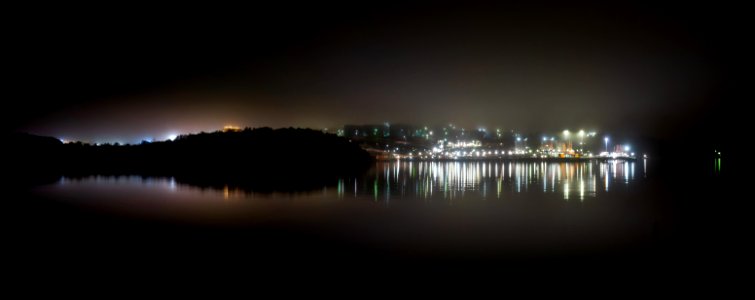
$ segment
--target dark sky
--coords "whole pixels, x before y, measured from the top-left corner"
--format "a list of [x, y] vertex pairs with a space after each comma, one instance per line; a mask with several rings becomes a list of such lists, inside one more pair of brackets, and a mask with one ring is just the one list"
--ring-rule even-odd
[[731, 87], [744, 38], [742, 9], [721, 4], [713, 7], [686, 3], [586, 5], [441, 4], [437, 3], [390, 4], [361, 2], [357, 5], [288, 3], [274, 6], [222, 7], [73, 7], [19, 8], [10, 28], [12, 68], [11, 97], [17, 108], [5, 110], [5, 121], [13, 129], [77, 140], [134, 142], [149, 137], [163, 140], [168, 134], [218, 129], [227, 123], [242, 126], [336, 127], [348, 123], [383, 123], [442, 124], [450, 122], [469, 127], [485, 126], [532, 131], [587, 128], [663, 137], [707, 120], [718, 121], [716, 111], [738, 95]]

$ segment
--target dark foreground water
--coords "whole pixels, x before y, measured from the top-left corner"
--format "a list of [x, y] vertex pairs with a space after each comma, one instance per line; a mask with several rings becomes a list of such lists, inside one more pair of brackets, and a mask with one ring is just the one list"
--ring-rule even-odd
[[364, 175], [332, 180], [330, 184], [303, 193], [296, 183], [294, 191], [254, 191], [260, 185], [230, 186], [187, 184], [175, 177], [111, 176], [61, 177], [46, 184], [18, 188], [5, 202], [4, 218], [10, 225], [9, 248], [33, 278], [35, 267], [63, 271], [92, 266], [94, 273], [136, 268], [138, 272], [152, 268], [190, 274], [203, 267], [218, 268], [232, 267], [247, 270], [306, 270], [310, 272], [346, 268], [345, 273], [400, 270], [413, 265], [423, 271], [466, 266], [524, 271], [537, 270], [581, 270], [597, 266], [602, 271], [631, 270], [659, 275], [658, 266], [667, 270], [700, 269], [702, 261], [712, 264], [732, 252], [723, 239], [739, 232], [726, 224], [733, 212], [726, 207], [729, 197], [701, 172], [681, 171], [669, 167], [660, 175], [649, 160], [630, 162], [541, 163], [529, 162], [380, 162]]
[[[55, 183], [34, 188], [33, 195], [102, 219], [121, 219], [129, 222], [150, 223], [144, 227], [179, 226], [191, 239], [216, 238], [214, 233], [199, 233], [209, 227], [222, 234], [232, 231], [238, 235], [219, 242], [235, 244], [243, 240], [243, 245], [254, 245], [258, 234], [266, 235], [258, 240], [263, 244], [271, 237], [256, 230], [283, 231], [291, 236], [285, 239], [314, 238], [319, 248], [333, 242], [390, 255], [471, 259], [486, 257], [524, 258], [591, 254], [646, 246], [647, 241], [652, 240], [658, 225], [658, 215], [643, 183], [646, 177], [645, 161], [629, 162], [542, 163], [524, 162], [409, 162], [377, 162], [372, 170], [363, 176], [339, 179], [330, 186], [307, 192], [282, 191], [259, 193], [238, 187], [211, 188], [185, 184], [173, 178], [153, 178], [137, 176], [95, 176], [79, 178], [62, 177]], [[113, 231], [133, 239], [144, 233], [120, 225]], [[100, 230], [102, 225], [94, 221], [78, 231]], [[96, 233], [103, 238], [114, 239], [107, 233]]]

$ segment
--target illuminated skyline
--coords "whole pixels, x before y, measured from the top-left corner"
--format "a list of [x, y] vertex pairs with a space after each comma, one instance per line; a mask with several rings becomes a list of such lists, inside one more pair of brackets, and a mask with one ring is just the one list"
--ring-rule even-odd
[[[226, 276], [244, 270], [275, 280], [292, 276], [306, 280], [323, 270], [367, 282], [382, 273], [421, 278], [453, 278], [497, 270], [547, 287], [539, 278], [576, 279], [574, 286], [606, 286], [576, 272], [630, 285], [624, 291], [664, 284], [674, 277], [694, 288], [696, 280], [717, 291], [730, 291], [727, 268], [752, 259], [745, 247], [751, 217], [741, 194], [752, 172], [740, 157], [750, 153], [745, 123], [753, 118], [746, 104], [752, 93], [752, 11], [745, 2], [635, 1], [408, 1], [258, 1], [230, 4], [154, 3], [8, 3], [3, 41], [5, 81], [2, 113], [6, 207], [11, 278], [37, 285], [89, 289], [92, 282], [124, 283], [113, 291], [133, 290], [134, 279], [155, 274], [154, 283], [206, 274]], [[72, 271], [97, 277], [95, 281], [72, 275]], [[711, 275], [729, 286], [718, 289]]]
[[[91, 20], [99, 26], [82, 26], [78, 23], [55, 22], [56, 26], [29, 27], [37, 39], [19, 45], [35, 56], [19, 68], [18, 109], [8, 112], [4, 121], [14, 130], [75, 140], [135, 142], [144, 139], [162, 139], [174, 134], [216, 130], [222, 126], [332, 128], [347, 124], [402, 123], [431, 125], [451, 121], [468, 128], [484, 126], [518, 129], [533, 132], [564, 128], [595, 128], [619, 134], [665, 138], [707, 121], [710, 132], [723, 128], [715, 111], [723, 106], [720, 101], [730, 67], [730, 50], [711, 47], [729, 36], [721, 34], [725, 24], [702, 23], [695, 13], [722, 14], [720, 10], [706, 8], [653, 6], [505, 5], [409, 5], [379, 7], [321, 6], [293, 8], [270, 5], [251, 12], [211, 17], [200, 25], [175, 15], [140, 18], [138, 25], [127, 12], [103, 19], [92, 15], [70, 17], [84, 23]], [[40, 14], [49, 24], [61, 16]], [[66, 48], [55, 46], [64, 35]]]

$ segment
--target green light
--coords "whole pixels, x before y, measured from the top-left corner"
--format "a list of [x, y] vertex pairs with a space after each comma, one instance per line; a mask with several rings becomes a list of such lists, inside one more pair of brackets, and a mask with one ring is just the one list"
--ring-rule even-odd
[[342, 197], [344, 193], [344, 188], [343, 179], [339, 179], [338, 182], [337, 189], [337, 193], [339, 197]]
[[716, 161], [716, 172], [719, 173], [720, 173], [721, 167], [721, 158], [717, 158]]

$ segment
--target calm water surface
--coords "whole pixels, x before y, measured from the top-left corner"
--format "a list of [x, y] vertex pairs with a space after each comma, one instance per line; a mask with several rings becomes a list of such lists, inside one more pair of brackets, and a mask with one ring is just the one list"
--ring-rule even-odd
[[42, 192], [69, 196], [102, 197], [104, 202], [110, 197], [119, 197], [131, 193], [139, 196], [150, 195], [167, 200], [173, 198], [182, 199], [187, 202], [238, 199], [290, 198], [295, 199], [350, 198], [382, 202], [389, 207], [392, 200], [404, 199], [408, 201], [422, 199], [468, 200], [521, 198], [526, 197], [558, 197], [565, 201], [594, 199], [630, 190], [635, 183], [647, 176], [645, 172], [646, 161], [630, 162], [621, 161], [572, 163], [492, 162], [378, 162], [365, 176], [340, 178], [331, 186], [323, 186], [322, 190], [318, 190], [302, 193], [282, 191], [274, 193], [257, 193], [237, 187], [209, 188], [184, 184], [174, 178], [156, 178], [137, 176], [93, 176], [81, 178], [62, 177], [55, 185], [41, 188]]
[[479, 252], [514, 250], [519, 251], [565, 251], [599, 247], [613, 247], [649, 237], [654, 222], [653, 195], [644, 188], [647, 161], [639, 160], [635, 162], [618, 161], [571, 163], [525, 162], [379, 162], [368, 172], [361, 176], [335, 180], [332, 185], [306, 192], [289, 192], [259, 193], [232, 186], [210, 188], [184, 184], [174, 178], [153, 178], [137, 176], [93, 176], [81, 178], [61, 178], [57, 183], [37, 188], [34, 193], [69, 204], [88, 208], [104, 214], [204, 224], [208, 223], [232, 226], [263, 224], [279, 224], [374, 246], [394, 249], [466, 251]]

